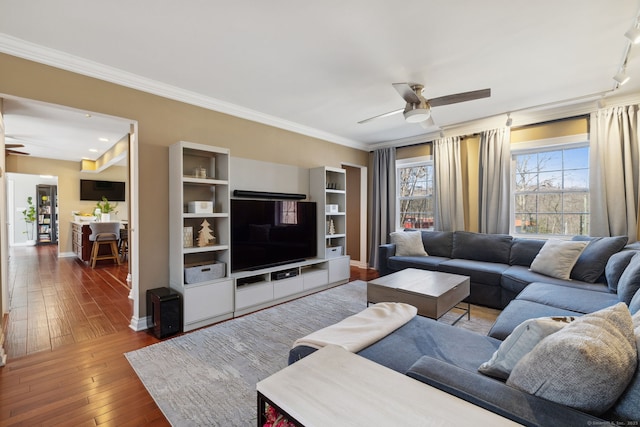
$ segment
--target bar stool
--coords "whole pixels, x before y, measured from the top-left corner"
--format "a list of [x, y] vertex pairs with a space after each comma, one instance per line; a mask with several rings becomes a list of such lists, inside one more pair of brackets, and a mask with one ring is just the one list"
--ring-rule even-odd
[[119, 232], [120, 238], [118, 248], [118, 252], [121, 259], [121, 261], [123, 261], [127, 259], [128, 251], [128, 227], [124, 226], [126, 227], [120, 229]]
[[[92, 268], [95, 268], [95, 265], [98, 260], [103, 260], [112, 259], [116, 261], [119, 266], [121, 263], [118, 253], [118, 247], [117, 245], [120, 234], [120, 222], [90, 222], [91, 236], [90, 234], [89, 239], [93, 244], [90, 260]], [[100, 247], [104, 245], [110, 246], [110, 254], [99, 255]]]

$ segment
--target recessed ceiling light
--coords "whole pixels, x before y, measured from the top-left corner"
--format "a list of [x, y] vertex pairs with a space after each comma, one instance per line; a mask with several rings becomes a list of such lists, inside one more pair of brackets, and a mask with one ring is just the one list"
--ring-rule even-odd
[[89, 151], [94, 153], [98, 153], [98, 150], [96, 149], [89, 149]]
[[85, 115], [86, 118], [90, 118], [93, 116], [91, 114], [87, 113]]
[[97, 139], [100, 141], [103, 142], [109, 142], [109, 139], [104, 137], [101, 137]]

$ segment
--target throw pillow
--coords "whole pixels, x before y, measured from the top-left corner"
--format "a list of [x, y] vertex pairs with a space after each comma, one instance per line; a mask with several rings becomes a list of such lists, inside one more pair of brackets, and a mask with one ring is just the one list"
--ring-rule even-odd
[[611, 411], [612, 417], [617, 420], [624, 421], [635, 421], [640, 420], [640, 313], [635, 313], [632, 318], [633, 320], [635, 339], [636, 337], [636, 345], [638, 353], [638, 366], [630, 383]]
[[392, 243], [396, 245], [395, 256], [426, 256], [428, 255], [424, 248], [421, 233], [416, 231], [410, 231], [408, 232], [403, 231], [399, 232], [392, 232], [390, 235]]
[[634, 255], [629, 264], [620, 277], [617, 289], [619, 300], [629, 305], [634, 296], [640, 287], [640, 252]]
[[620, 277], [637, 251], [625, 250], [612, 255], [607, 262], [605, 269], [605, 276], [609, 290], [613, 292], [617, 292], [617, 288]]
[[515, 328], [511, 334], [506, 338], [495, 352], [490, 360], [479, 366], [478, 371], [486, 375], [502, 379], [507, 379], [513, 368], [522, 357], [528, 353], [544, 338], [549, 335], [558, 331], [576, 318], [569, 316], [567, 317], [549, 317], [529, 319], [523, 322]]
[[571, 271], [575, 264], [578, 258], [589, 243], [584, 241], [568, 241], [553, 239], [549, 239], [544, 245], [531, 264], [530, 269], [532, 271], [553, 277], [566, 280], [570, 280]]
[[600, 279], [604, 272], [608, 259], [614, 254], [620, 251], [628, 243], [628, 236], [602, 237], [574, 236], [572, 241], [587, 241], [588, 245], [581, 254], [571, 272], [571, 278], [577, 280], [594, 283]]
[[612, 406], [628, 385], [636, 369], [637, 359], [636, 343], [631, 316], [625, 303], [619, 303], [614, 306], [580, 317], [559, 331], [546, 337], [517, 363], [508, 379], [507, 384], [528, 393], [580, 410], [598, 415], [603, 413]]

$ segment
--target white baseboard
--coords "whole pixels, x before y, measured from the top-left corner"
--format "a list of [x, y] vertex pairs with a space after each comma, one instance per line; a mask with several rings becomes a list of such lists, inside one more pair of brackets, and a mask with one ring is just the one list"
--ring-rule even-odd
[[350, 263], [350, 265], [358, 268], [364, 269], [368, 268], [366, 261], [355, 260], [351, 260]]
[[150, 326], [151, 321], [150, 316], [147, 316], [142, 318], [132, 317], [130, 323], [129, 327], [135, 331], [138, 332], [143, 331], [149, 328]]
[[58, 258], [76, 257], [77, 256], [76, 253], [72, 252], [62, 252], [58, 254]]

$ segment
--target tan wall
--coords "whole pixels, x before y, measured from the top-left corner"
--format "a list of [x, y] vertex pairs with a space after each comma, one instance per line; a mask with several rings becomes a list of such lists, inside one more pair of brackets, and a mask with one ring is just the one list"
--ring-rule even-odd
[[[73, 252], [71, 236], [71, 229], [72, 211], [92, 213], [96, 206], [96, 202], [80, 200], [80, 179], [126, 181], [127, 175], [127, 167], [113, 166], [98, 174], [92, 173], [85, 173], [80, 171], [80, 163], [74, 162], [39, 158], [24, 156], [8, 156], [6, 162], [7, 172], [41, 175], [50, 175], [59, 177], [57, 190], [59, 219], [59, 241], [58, 245], [60, 254], [67, 254]], [[114, 219], [127, 219], [127, 202], [117, 202], [118, 206], [115, 210], [119, 212]]]
[[141, 317], [146, 315], [145, 293], [147, 289], [169, 285], [168, 262], [168, 146], [176, 141], [183, 140], [229, 148], [233, 156], [310, 168], [323, 165], [339, 167], [343, 162], [359, 165], [367, 165], [367, 152], [305, 136], [157, 96], [0, 53], [0, 67], [2, 74], [0, 81], [0, 93], [48, 102], [99, 113], [127, 118], [138, 122], [140, 222], [138, 229], [140, 244], [140, 283], [138, 299]]

